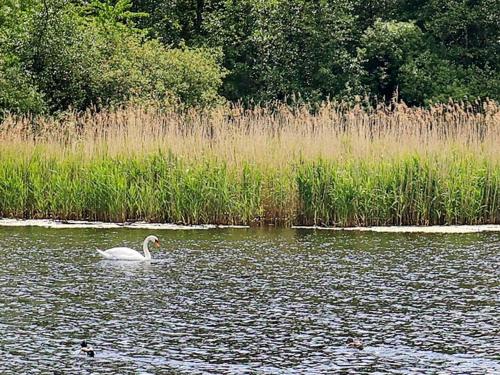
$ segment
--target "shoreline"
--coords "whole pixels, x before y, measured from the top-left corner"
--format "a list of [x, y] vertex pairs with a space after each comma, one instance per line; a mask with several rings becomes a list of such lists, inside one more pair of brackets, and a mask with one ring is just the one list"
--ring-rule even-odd
[[382, 226], [360, 227], [329, 227], [307, 226], [292, 226], [293, 229], [306, 229], [338, 231], [351, 231], [368, 232], [391, 233], [438, 233], [451, 234], [455, 233], [459, 234], [487, 232], [500, 232], [500, 224], [482, 224], [480, 225], [444, 225], [422, 226]]
[[[158, 223], [138, 222], [122, 223], [93, 221], [71, 220], [31, 219], [0, 219], [0, 227], [39, 227], [55, 229], [121, 229], [119, 228], [134, 229], [169, 230], [197, 230], [220, 229], [228, 228], [233, 229], [248, 229], [252, 227], [241, 225], [220, 225], [212, 224], [190, 225], [183, 225], [168, 223]], [[468, 233], [493, 232], [500, 232], [500, 224], [484, 224], [482, 225], [452, 225], [448, 226], [444, 225], [426, 226], [382, 226], [360, 227], [330, 227], [308, 226], [291, 226], [291, 229], [341, 231], [376, 232], [383, 233], [455, 233], [459, 234]]]

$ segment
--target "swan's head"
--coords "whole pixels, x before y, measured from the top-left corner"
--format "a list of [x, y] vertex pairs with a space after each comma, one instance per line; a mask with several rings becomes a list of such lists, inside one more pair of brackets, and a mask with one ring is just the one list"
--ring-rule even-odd
[[156, 236], [152, 235], [150, 237], [149, 235], [146, 239], [147, 242], [152, 242], [156, 245], [155, 246], [159, 248], [160, 246], [160, 242], [158, 238]]

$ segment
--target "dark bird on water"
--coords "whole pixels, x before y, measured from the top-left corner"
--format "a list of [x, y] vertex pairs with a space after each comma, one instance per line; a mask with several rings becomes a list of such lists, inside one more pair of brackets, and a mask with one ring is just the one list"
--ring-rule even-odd
[[95, 355], [95, 353], [92, 347], [88, 345], [86, 341], [85, 340], [81, 342], [81, 352], [85, 353], [86, 355], [90, 357], [94, 357]]
[[348, 347], [349, 347], [361, 350], [364, 348], [364, 345], [362, 341], [358, 339], [350, 338], [348, 338], [346, 343]]

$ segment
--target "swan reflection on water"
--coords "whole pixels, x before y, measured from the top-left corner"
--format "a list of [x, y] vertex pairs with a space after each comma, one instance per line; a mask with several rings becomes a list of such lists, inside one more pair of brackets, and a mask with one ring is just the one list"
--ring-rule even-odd
[[102, 269], [102, 268], [119, 272], [124, 272], [124, 274], [129, 274], [133, 275], [141, 271], [148, 271], [156, 268], [168, 263], [167, 260], [159, 259], [150, 260], [146, 261], [132, 261], [112, 260], [103, 259], [98, 262], [97, 266]]

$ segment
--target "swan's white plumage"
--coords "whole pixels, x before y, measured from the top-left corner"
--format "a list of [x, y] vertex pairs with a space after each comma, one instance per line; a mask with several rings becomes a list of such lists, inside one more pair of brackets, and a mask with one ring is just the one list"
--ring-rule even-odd
[[149, 260], [151, 259], [151, 255], [148, 248], [148, 242], [155, 242], [159, 247], [159, 239], [155, 236], [149, 236], [144, 240], [143, 247], [144, 255], [133, 249], [125, 247], [117, 247], [109, 249], [104, 251], [97, 249], [97, 250], [105, 259], [114, 260], [129, 260], [136, 261]]
[[147, 259], [141, 254], [137, 251], [130, 248], [122, 247], [115, 247], [104, 251], [97, 249], [97, 250], [103, 257], [107, 259], [126, 260], [143, 260]]

